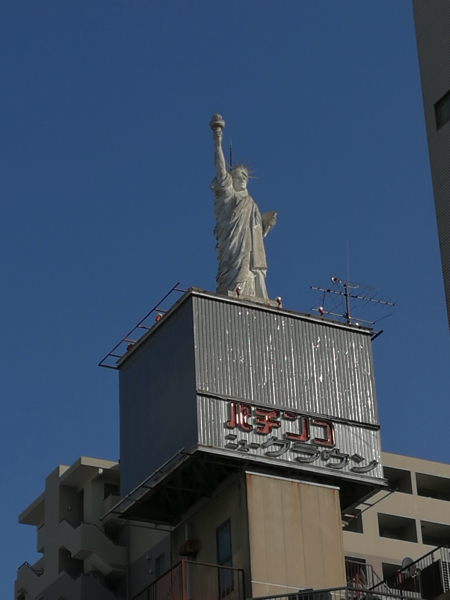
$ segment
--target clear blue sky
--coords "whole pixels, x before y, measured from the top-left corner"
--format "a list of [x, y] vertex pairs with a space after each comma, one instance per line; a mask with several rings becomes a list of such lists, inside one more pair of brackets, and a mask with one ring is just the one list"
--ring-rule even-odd
[[374, 342], [375, 376], [384, 450], [449, 462], [448, 441], [450, 350], [410, 0], [303, 0], [227, 2], [195, 1], [76, 0], [36, 2], [20, 0], [3, 4], [0, 25], [0, 88], [2, 212], [1, 382], [2, 547], [0, 597], [11, 598], [16, 569], [23, 561], [36, 561], [34, 527], [17, 525], [17, 516], [43, 489], [45, 476], [59, 463], [71, 464], [80, 454], [116, 460], [119, 456], [118, 389], [117, 373], [96, 366], [104, 354], [138, 321], [175, 282], [214, 291], [216, 271], [213, 206], [209, 183], [213, 176], [212, 139], [208, 124], [213, 113], [220, 112], [226, 120], [225, 145], [231, 136], [236, 157], [254, 161], [258, 179], [251, 181], [250, 191], [262, 210], [278, 210], [278, 223], [267, 239], [269, 295], [281, 295], [286, 308], [308, 312], [317, 299], [309, 285], [328, 285], [331, 274], [346, 278], [349, 248], [349, 277], [399, 301], [393, 315], [381, 323], [385, 333]]

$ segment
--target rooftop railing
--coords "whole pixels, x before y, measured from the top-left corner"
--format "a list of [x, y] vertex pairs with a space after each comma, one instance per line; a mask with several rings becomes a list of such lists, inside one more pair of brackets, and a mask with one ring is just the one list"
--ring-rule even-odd
[[245, 600], [244, 593], [244, 574], [242, 569], [183, 560], [156, 580], [131, 600]]

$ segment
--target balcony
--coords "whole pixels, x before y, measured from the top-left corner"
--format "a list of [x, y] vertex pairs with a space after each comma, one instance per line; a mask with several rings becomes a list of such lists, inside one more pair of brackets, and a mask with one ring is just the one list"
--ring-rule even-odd
[[371, 588], [371, 593], [378, 595], [379, 591], [384, 591], [388, 588], [392, 594], [406, 598], [433, 600], [439, 596], [450, 592], [450, 551], [447, 547], [443, 546], [435, 549], [413, 562], [403, 568], [399, 569], [397, 573]]
[[34, 565], [30, 565], [28, 562], [24, 562], [18, 569], [16, 583], [16, 589], [21, 592], [29, 594], [32, 597], [37, 597], [42, 590], [43, 584], [41, 577], [43, 573], [43, 569], [42, 565], [43, 563], [42, 558]]
[[242, 569], [213, 565], [183, 560], [138, 594], [131, 600], [244, 600], [244, 573]]
[[112, 571], [125, 571], [126, 559], [126, 547], [114, 543], [97, 525], [90, 523], [81, 523], [77, 527], [73, 527], [67, 520], [62, 520], [59, 526], [59, 537], [61, 545], [71, 554], [71, 559], [80, 560], [85, 560], [90, 557], [91, 562], [95, 564], [97, 570], [105, 576], [109, 575]]
[[382, 580], [373, 569], [372, 565], [368, 564], [364, 561], [350, 560], [346, 558], [345, 562], [346, 576], [347, 584], [348, 588], [353, 588], [367, 590], [371, 589], [382, 582]]

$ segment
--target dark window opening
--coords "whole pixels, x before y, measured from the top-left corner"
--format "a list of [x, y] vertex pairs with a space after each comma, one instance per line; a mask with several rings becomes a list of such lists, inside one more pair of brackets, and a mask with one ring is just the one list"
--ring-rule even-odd
[[[126, 598], [126, 576], [122, 573], [112, 571], [104, 577], [104, 583], [113, 593], [115, 597]], [[101, 576], [99, 573], [99, 577], [101, 581]]]
[[384, 476], [388, 481], [389, 487], [395, 491], [409, 494], [413, 493], [412, 487], [411, 474], [409, 471], [386, 466], [383, 470], [384, 472]]
[[[440, 594], [434, 595], [424, 595], [423, 583], [416, 566], [413, 562], [410, 566], [402, 568], [399, 564], [382, 563], [383, 575], [385, 582], [389, 589], [396, 590], [397, 595], [402, 597], [431, 599], [435, 598]], [[406, 556], [403, 562], [409, 559]], [[421, 574], [425, 571], [421, 569]]]
[[363, 534], [364, 530], [363, 529], [363, 521], [361, 511], [356, 511], [353, 513], [345, 514], [343, 517], [343, 531], [345, 531]]
[[78, 577], [83, 573], [84, 565], [84, 561], [81, 559], [73, 559], [70, 552], [64, 547], [59, 548], [58, 572], [60, 573], [63, 571], [67, 572], [70, 576], [74, 579]]
[[450, 92], [446, 93], [435, 105], [436, 126], [438, 130], [445, 125], [450, 119]]
[[[229, 519], [216, 529], [217, 557], [218, 566], [228, 567], [232, 567], [232, 556], [231, 533], [231, 524]], [[228, 595], [233, 589], [233, 571], [230, 569], [219, 569], [219, 597], [222, 598]]]
[[346, 576], [347, 586], [362, 588], [368, 589], [373, 583], [368, 567], [369, 567], [364, 559], [346, 556], [345, 559]]
[[165, 557], [164, 553], [160, 555], [155, 559], [155, 578], [159, 578], [165, 571]]
[[106, 522], [103, 526], [103, 530], [107, 537], [109, 537], [116, 545], [120, 545], [125, 546], [126, 544], [126, 537], [125, 528], [122, 527], [121, 524], [114, 521]]
[[421, 525], [422, 539], [423, 543], [427, 545], [436, 546], [446, 545], [450, 543], [450, 526], [445, 524], [429, 522], [425, 521], [421, 521], [420, 524]]
[[408, 518], [395, 515], [391, 515], [379, 513], [378, 516], [379, 536], [382, 537], [417, 543], [417, 533], [415, 520]]
[[440, 500], [450, 501], [450, 479], [443, 477], [419, 473], [416, 473], [417, 491], [418, 495], [421, 496], [432, 498]]
[[119, 496], [120, 496], [120, 486], [116, 484], [110, 483], [104, 483], [104, 499], [108, 498], [110, 495]]
[[385, 580], [390, 588], [395, 588], [397, 584], [397, 576], [398, 572], [401, 568], [401, 565], [399, 564], [386, 563], [382, 562], [382, 574], [383, 580]]

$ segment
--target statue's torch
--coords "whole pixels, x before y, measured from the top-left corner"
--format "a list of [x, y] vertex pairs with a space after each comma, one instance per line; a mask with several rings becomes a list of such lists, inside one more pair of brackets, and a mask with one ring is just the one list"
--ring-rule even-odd
[[220, 114], [216, 113], [218, 114], [213, 115], [209, 124], [212, 131], [213, 129], [213, 132], [216, 128], [220, 128], [222, 131], [225, 126], [225, 122]]

